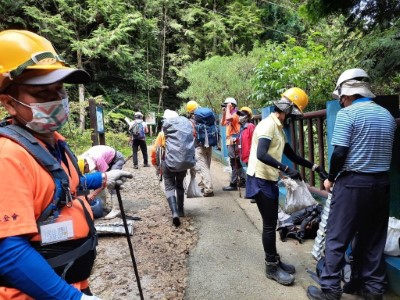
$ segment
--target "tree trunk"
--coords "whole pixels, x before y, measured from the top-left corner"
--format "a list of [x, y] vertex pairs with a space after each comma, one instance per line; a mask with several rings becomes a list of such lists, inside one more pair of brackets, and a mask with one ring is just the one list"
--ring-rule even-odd
[[146, 52], [147, 50], [146, 57], [147, 62], [146, 65], [146, 72], [147, 90], [147, 94], [148, 108], [150, 111], [151, 103], [150, 94], [150, 90], [149, 81], [150, 75], [149, 64], [150, 66], [149, 57], [149, 39], [147, 36], [147, 41]]
[[[217, 38], [215, 34], [216, 33], [214, 33], [212, 49], [213, 49], [212, 52], [213, 50], [213, 55], [217, 55]], [[213, 10], [214, 14], [213, 15], [215, 16], [217, 12], [216, 8], [217, 2], [216, 4], [216, 0], [214, 0], [213, 6]], [[215, 32], [215, 27], [214, 30]]]
[[165, 5], [163, 5], [163, 26], [162, 33], [163, 39], [162, 37], [161, 54], [161, 62], [160, 83], [160, 88], [158, 106], [158, 113], [160, 113], [160, 109], [162, 104], [163, 91], [164, 87], [164, 80], [165, 64], [165, 60], [166, 52], [165, 54], [166, 45], [166, 41], [167, 21], [167, 9]]
[[[78, 88], [79, 90], [78, 94], [79, 94], [80, 113], [79, 114], [79, 126], [82, 131], [86, 130], [85, 129], [85, 106], [84, 99], [85, 101], [84, 94], [84, 86], [83, 84], [79, 84]], [[77, 53], [77, 64], [78, 68], [82, 69], [83, 64], [82, 61], [82, 54], [80, 50], [78, 48]]]

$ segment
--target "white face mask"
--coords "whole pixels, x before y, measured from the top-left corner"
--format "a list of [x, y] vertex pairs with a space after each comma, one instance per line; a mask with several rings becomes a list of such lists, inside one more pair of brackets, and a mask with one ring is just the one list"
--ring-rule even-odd
[[68, 97], [61, 100], [41, 103], [37, 103], [25, 104], [9, 95], [10, 98], [24, 106], [31, 108], [32, 112], [32, 120], [26, 123], [26, 126], [36, 132], [41, 133], [48, 133], [56, 131], [60, 129], [65, 124], [68, 119], [69, 113], [69, 104]]

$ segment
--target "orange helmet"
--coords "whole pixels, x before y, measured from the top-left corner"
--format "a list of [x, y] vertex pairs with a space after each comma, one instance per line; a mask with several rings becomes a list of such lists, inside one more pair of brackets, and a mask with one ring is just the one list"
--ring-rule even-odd
[[301, 89], [296, 87], [294, 87], [287, 90], [281, 95], [282, 97], [287, 99], [294, 103], [300, 111], [301, 112], [301, 114], [308, 104], [308, 97], [304, 90]]
[[[9, 85], [14, 82], [36, 85], [43, 85], [61, 81], [69, 83], [84, 83], [90, 80], [89, 74], [82, 70], [70, 68], [56, 52], [50, 41], [32, 32], [24, 30], [5, 30], [0, 33], [0, 93]], [[37, 70], [35, 71], [25, 72], [28, 70]]]

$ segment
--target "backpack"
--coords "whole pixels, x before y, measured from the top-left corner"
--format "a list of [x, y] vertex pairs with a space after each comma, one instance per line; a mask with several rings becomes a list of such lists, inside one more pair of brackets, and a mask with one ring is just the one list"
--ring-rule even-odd
[[302, 243], [304, 239], [312, 239], [316, 237], [319, 226], [321, 219], [321, 215], [323, 208], [323, 206], [319, 204], [313, 204], [315, 205], [308, 206], [291, 214], [289, 218], [284, 221], [284, 224], [278, 224], [278, 228], [277, 231], [279, 231], [281, 241], [285, 242], [289, 238], [293, 238], [297, 240]]
[[218, 130], [215, 124], [215, 118], [214, 114], [212, 110], [206, 107], [196, 109], [194, 113], [194, 119], [196, 123], [195, 127], [196, 133], [196, 141], [202, 146], [208, 147], [217, 146], [218, 142]]
[[159, 146], [157, 147], [156, 148], [155, 154], [156, 156], [156, 172], [160, 182], [161, 181], [162, 181], [163, 176], [162, 171], [162, 162], [165, 158], [165, 151], [164, 147], [160, 146]]
[[[30, 242], [32, 246], [44, 257], [57, 274], [69, 283], [73, 283], [81, 281], [88, 278], [91, 272], [96, 254], [97, 236], [93, 221], [82, 200], [78, 199], [82, 206], [89, 229], [89, 235], [87, 238], [60, 242], [59, 243], [43, 245], [39, 242]], [[60, 164], [49, 151], [40, 145], [36, 139], [29, 132], [18, 126], [14, 125], [10, 125], [4, 120], [0, 122], [0, 136], [6, 137], [20, 145], [33, 156], [38, 163], [51, 175], [55, 183], [55, 188], [53, 200], [49, 205], [41, 214], [37, 220], [37, 224], [48, 219], [52, 215], [57, 216], [58, 211], [53, 208], [58, 208], [68, 205], [69, 197], [65, 195], [69, 188], [69, 178]], [[80, 176], [80, 173], [76, 157], [66, 144], [65, 149], [66, 153], [72, 162]], [[10, 286], [6, 280], [0, 276], [0, 286]], [[87, 193], [82, 186], [78, 186], [78, 195], [83, 195]]]
[[165, 148], [165, 159], [164, 161], [168, 169], [173, 172], [178, 172], [185, 171], [195, 166], [196, 162], [195, 157], [195, 152], [193, 132], [193, 128], [191, 122], [185, 117], [181, 116], [164, 120], [162, 128], [164, 132], [166, 141]]
[[142, 123], [143, 122], [137, 122], [135, 121], [130, 131], [134, 139], [143, 139], [145, 138], [145, 134], [144, 127]]

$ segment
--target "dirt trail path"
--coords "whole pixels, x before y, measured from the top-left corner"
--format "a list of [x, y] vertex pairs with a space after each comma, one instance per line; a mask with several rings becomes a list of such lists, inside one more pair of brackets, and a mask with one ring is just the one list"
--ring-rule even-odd
[[[125, 209], [127, 215], [138, 216], [143, 220], [134, 222], [134, 234], [131, 239], [136, 260], [142, 288], [145, 299], [182, 299], [187, 275], [186, 263], [189, 252], [193, 247], [196, 241], [196, 230], [190, 217], [182, 218], [182, 225], [176, 229], [172, 224], [168, 206], [153, 167], [144, 168], [141, 159], [138, 170], [134, 169], [131, 158], [125, 165], [123, 169], [134, 173], [134, 179], [126, 182], [121, 194]], [[139, 295], [127, 241], [124, 235], [100, 236], [97, 256], [94, 269], [90, 278], [92, 293], [104, 300], [139, 299]]]

